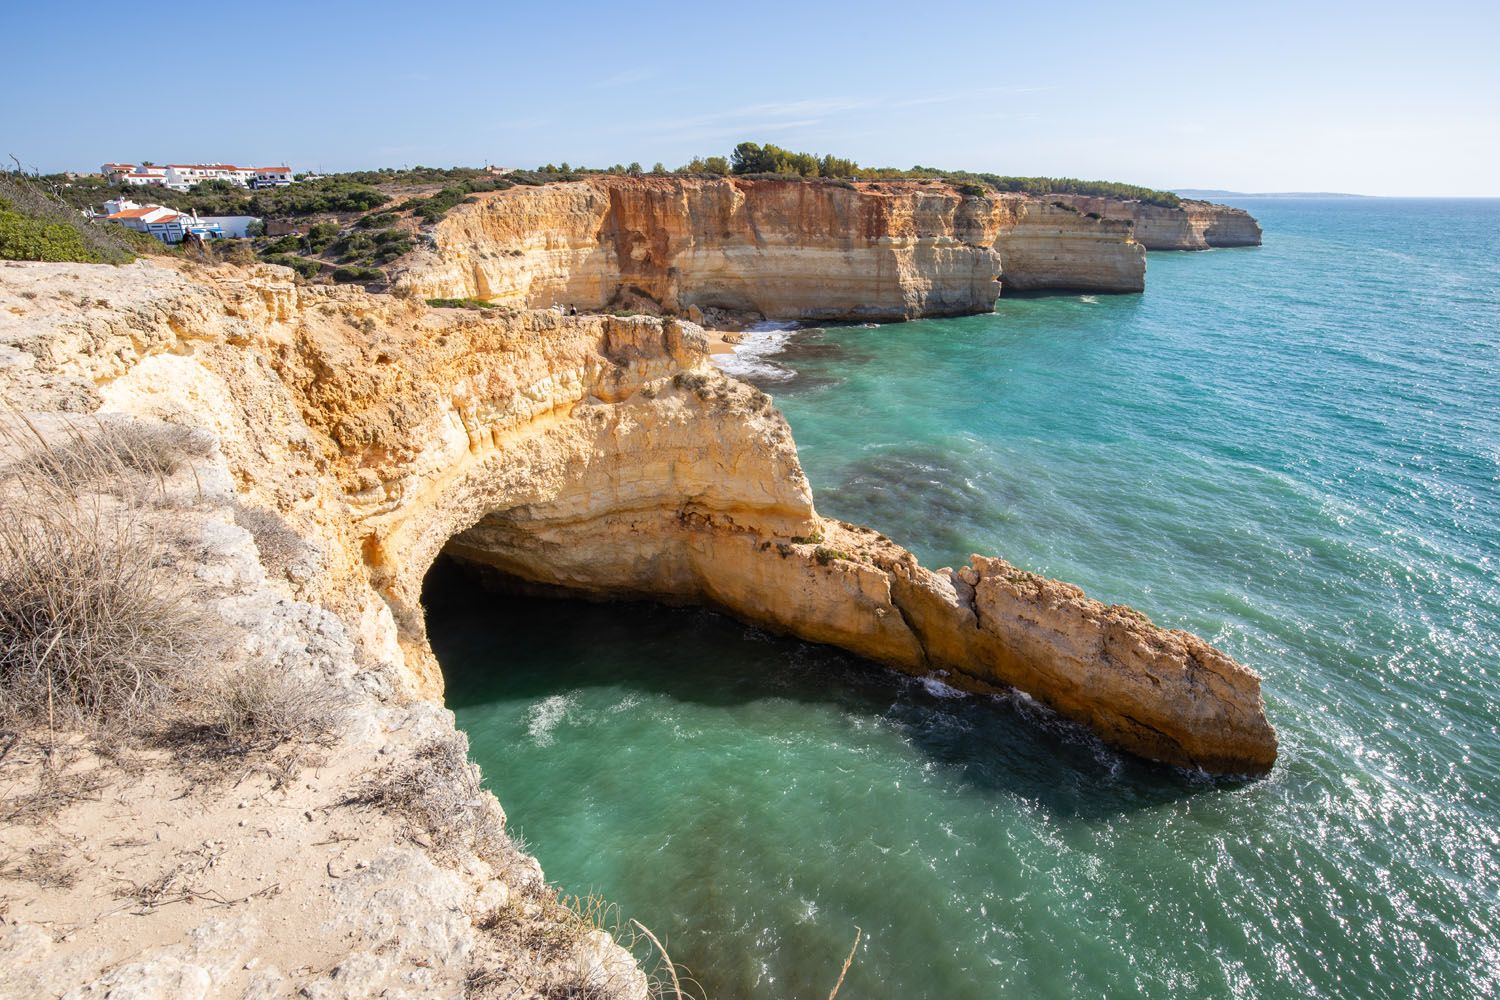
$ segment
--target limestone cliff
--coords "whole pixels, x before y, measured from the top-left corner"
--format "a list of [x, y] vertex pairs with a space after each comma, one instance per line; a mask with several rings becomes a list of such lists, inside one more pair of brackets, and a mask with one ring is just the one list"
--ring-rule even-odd
[[423, 577], [441, 549], [488, 563], [525, 579], [579, 589], [706, 601], [753, 620], [913, 671], [948, 670], [978, 685], [1013, 685], [1094, 728], [1114, 743], [1156, 760], [1219, 771], [1264, 772], [1274, 760], [1275, 740], [1263, 717], [1256, 675], [1191, 637], [1162, 633], [1129, 609], [1106, 609], [1068, 588], [981, 558], [957, 574], [924, 570], [904, 551], [818, 517], [786, 423], [765, 395], [710, 368], [701, 330], [676, 320], [428, 308], [416, 300], [294, 285], [279, 268], [225, 269], [190, 279], [173, 271], [141, 264], [88, 323], [53, 320], [29, 356], [47, 360], [21, 369], [6, 395], [22, 405], [34, 380], [73, 372], [78, 394], [56, 403], [77, 409], [100, 405], [214, 429], [242, 489], [291, 514], [327, 551], [326, 572], [301, 584], [302, 596], [340, 611], [367, 645], [391, 661], [395, 686], [421, 697], [439, 698], [442, 684], [426, 645], [419, 596]]
[[[442, 698], [442, 679], [427, 643], [420, 595], [423, 578], [441, 551], [531, 582], [589, 592], [707, 603], [748, 620], [977, 691], [1016, 687], [1119, 746], [1154, 760], [1217, 772], [1263, 774], [1277, 756], [1256, 674], [1194, 636], [1158, 629], [1138, 612], [1089, 600], [1079, 590], [979, 556], [957, 571], [929, 570], [874, 531], [819, 517], [786, 423], [767, 396], [712, 369], [701, 330], [673, 319], [561, 316], [545, 311], [430, 309], [416, 298], [297, 284], [285, 268], [140, 264], [123, 267], [0, 263], [0, 404], [30, 414], [96, 414], [175, 422], [213, 432], [218, 448], [200, 474], [227, 499], [277, 512], [310, 553], [297, 572], [249, 574], [241, 588], [258, 615], [313, 622], [337, 643], [292, 630], [278, 645], [291, 665], [300, 650], [327, 649], [322, 677], [355, 691], [370, 721], [346, 739], [368, 760], [410, 753], [415, 730], [452, 732], [451, 716], [409, 713]], [[997, 218], [947, 192], [891, 197], [759, 183], [768, 201], [726, 182], [695, 187], [723, 201], [710, 222], [707, 200], [691, 198], [693, 232], [723, 231], [735, 219], [764, 221], [802, 197], [826, 198], [823, 218], [843, 234], [855, 207], [870, 238], [848, 253], [970, 260], [929, 284], [898, 281], [865, 286], [893, 311], [972, 302], [977, 274], [992, 283], [990, 249], [957, 239], [988, 240]], [[514, 238], [543, 246], [526, 270], [508, 271], [512, 298], [529, 299], [550, 285], [605, 296], [609, 283], [588, 276], [599, 255], [630, 259], [634, 274], [680, 304], [708, 280], [706, 267], [661, 267], [695, 254], [610, 219], [610, 186], [580, 183], [487, 200], [453, 226], [511, 226], [500, 201], [561, 204], [560, 230], [518, 223]], [[494, 896], [492, 868], [482, 859], [469, 861], [442, 904], [464, 912], [442, 954], [390, 950], [332, 923], [322, 930], [361, 954], [375, 984], [399, 975], [458, 978], [483, 955], [473, 942], [482, 899]], [[632, 219], [679, 212], [683, 187], [642, 185]], [[744, 285], [757, 307], [800, 302], [812, 289], [790, 284], [763, 292]], [[598, 942], [582, 961], [617, 968], [620, 959]], [[462, 280], [500, 276], [489, 256]], [[217, 533], [249, 546], [246, 534], [218, 522]], [[706, 258], [732, 259], [727, 237]], [[351, 914], [369, 903], [350, 894]]]
[[1146, 261], [1144, 247], [1134, 239], [1132, 224], [1127, 220], [1092, 218], [1055, 199], [1010, 195], [997, 200], [997, 212], [1003, 220], [998, 227], [996, 245], [1002, 260], [1001, 282], [1005, 291], [1030, 291], [1139, 292], [1144, 290]]
[[938, 181], [835, 182], [765, 179], [634, 178], [599, 176], [582, 181], [490, 193], [452, 211], [434, 230], [435, 247], [397, 276], [396, 284], [426, 298], [470, 297], [533, 308], [562, 304], [599, 310], [632, 293], [653, 299], [670, 313], [715, 306], [785, 320], [896, 320], [991, 311], [1002, 279], [1007, 288], [1124, 292], [1143, 289], [1145, 256], [1126, 225], [1060, 209], [1048, 200], [1010, 194], [975, 195]]
[[1220, 247], [1261, 246], [1262, 232], [1256, 220], [1244, 209], [1198, 200], [1185, 199], [1175, 208], [1122, 200], [1078, 195], [1057, 195], [1053, 200], [1073, 207], [1083, 213], [1095, 213], [1106, 219], [1133, 222], [1133, 236], [1146, 250], [1201, 250]]

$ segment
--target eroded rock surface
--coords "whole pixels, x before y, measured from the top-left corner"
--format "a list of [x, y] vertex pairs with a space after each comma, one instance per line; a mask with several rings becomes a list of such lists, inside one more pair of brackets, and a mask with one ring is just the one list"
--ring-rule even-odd
[[1127, 222], [1090, 218], [1045, 199], [1016, 194], [974, 195], [940, 181], [823, 182], [765, 179], [635, 178], [600, 176], [578, 181], [485, 194], [449, 213], [434, 233], [436, 247], [398, 276], [397, 283], [423, 297], [472, 297], [537, 309], [559, 304], [597, 310], [629, 296], [645, 297], [669, 312], [720, 308], [786, 320], [896, 320], [991, 311], [1000, 289], [1064, 289], [1111, 292], [1141, 291], [1146, 259]]
[[1148, 250], [1203, 250], [1208, 248], [1259, 246], [1262, 242], [1262, 231], [1256, 220], [1244, 209], [1193, 199], [1185, 199], [1175, 208], [1115, 199], [1075, 195], [1057, 195], [1053, 200], [1072, 206], [1082, 213], [1095, 213], [1107, 219], [1133, 222], [1133, 238]]
[[[426, 729], [453, 735], [451, 714], [436, 711], [443, 685], [427, 642], [419, 597], [425, 572], [442, 550], [526, 581], [597, 593], [704, 602], [751, 621], [979, 691], [1014, 686], [1122, 747], [1155, 760], [1217, 772], [1264, 773], [1277, 749], [1254, 673], [1192, 635], [1158, 629], [1136, 611], [1091, 601], [1075, 588], [978, 557], [955, 572], [931, 571], [876, 532], [819, 517], [786, 422], [766, 395], [711, 368], [701, 330], [679, 320], [524, 311], [430, 309], [418, 299], [296, 284], [286, 268], [137, 264], [124, 267], [0, 263], [0, 403], [24, 412], [116, 415], [174, 422], [214, 432], [218, 509], [205, 514], [232, 551], [246, 533], [224, 526], [230, 501], [275, 511], [303, 549], [275, 573], [226, 575], [234, 615], [293, 663], [302, 649], [324, 649], [320, 675], [364, 700], [363, 729], [345, 736], [377, 768], [383, 751], [408, 757]], [[369, 872], [328, 890], [330, 903], [369, 911], [321, 967], [302, 976], [318, 995], [340, 995], [340, 982], [401, 984], [416, 994], [471, 973], [483, 939], [470, 936], [496, 893], [496, 873], [474, 864], [440, 887], [466, 915], [449, 932], [442, 920], [396, 947], [357, 889], [392, 900], [382, 873], [453, 863], [369, 854]], [[96, 991], [136, 972], [62, 948], [51, 968], [70, 968]], [[189, 994], [199, 981], [192, 951], [166, 949], [152, 975], [176, 976]], [[591, 962], [618, 975], [622, 958], [600, 941]], [[12, 933], [10, 946], [30, 954], [42, 947], [34, 932]]]

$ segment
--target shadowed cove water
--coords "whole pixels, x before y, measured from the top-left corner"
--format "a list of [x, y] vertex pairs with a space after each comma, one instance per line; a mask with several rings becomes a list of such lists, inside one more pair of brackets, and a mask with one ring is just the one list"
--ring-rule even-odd
[[973, 551], [998, 554], [1205, 636], [1260, 671], [1283, 757], [1267, 781], [1211, 782], [1123, 758], [1018, 699], [963, 698], [823, 649], [768, 636], [706, 611], [434, 595], [431, 628], [455, 709], [491, 784], [553, 879], [573, 891], [600, 891], [659, 933], [716, 998], [827, 996], [858, 924], [866, 932], [841, 997], [966, 998], [1005, 996], [1493, 996], [1500, 987], [1500, 720], [1500, 586], [1500, 202], [1376, 201], [1245, 202], [1267, 230], [1263, 249], [1151, 255], [1145, 295], [1002, 299], [994, 316], [797, 332], [777, 355], [738, 358], [788, 415], [822, 513], [874, 525], [934, 565], [956, 564]]

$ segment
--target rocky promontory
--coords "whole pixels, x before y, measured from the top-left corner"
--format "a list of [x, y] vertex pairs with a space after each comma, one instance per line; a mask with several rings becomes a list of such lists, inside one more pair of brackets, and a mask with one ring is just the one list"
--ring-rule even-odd
[[426, 298], [471, 298], [532, 309], [560, 305], [589, 311], [648, 300], [668, 314], [717, 308], [786, 321], [895, 320], [989, 312], [1001, 291], [1139, 292], [1145, 287], [1145, 249], [1218, 246], [1260, 235], [1252, 220], [1240, 211], [1191, 201], [1176, 209], [1108, 199], [1002, 193], [935, 180], [841, 181], [764, 178], [629, 177], [598, 175], [581, 180], [477, 195], [434, 227], [431, 249], [417, 255], [396, 277], [396, 286]]
[[1083, 213], [1092, 213], [1108, 219], [1127, 221], [1133, 224], [1132, 236], [1148, 250], [1201, 250], [1215, 248], [1259, 246], [1262, 242], [1261, 227], [1245, 209], [1200, 200], [1184, 199], [1174, 207], [1084, 195], [1061, 194], [1051, 197], [1052, 201], [1068, 205]]
[[[439, 228], [439, 252], [393, 296], [303, 283], [276, 266], [0, 264], [0, 401], [42, 440], [66, 449], [78, 434], [120, 425], [185, 429], [203, 440], [164, 484], [164, 555], [151, 570], [181, 581], [273, 671], [291, 671], [349, 707], [316, 772], [187, 787], [174, 771], [131, 772], [95, 815], [84, 802], [60, 814], [82, 874], [63, 910], [97, 920], [86, 933], [60, 925], [55, 896], [12, 902], [0, 940], [6, 968], [26, 967], [21, 993], [148, 995], [151, 984], [187, 997], [211, 981], [242, 984], [246, 995], [435, 995], [525, 972], [529, 983], [638, 998], [647, 983], [609, 936], [548, 904], [537, 865], [504, 838], [500, 806], [474, 783], [426, 635], [420, 590], [440, 553], [511, 580], [593, 594], [693, 602], [971, 691], [1019, 690], [1117, 746], [1155, 761], [1218, 773], [1265, 774], [1277, 757], [1256, 674], [1202, 640], [990, 557], [932, 571], [876, 531], [819, 516], [787, 424], [768, 396], [710, 367], [702, 330], [675, 318], [560, 315], [535, 309], [431, 309], [419, 296], [455, 291], [527, 305], [605, 305], [622, 280], [675, 306], [732, 304], [774, 315], [828, 301], [902, 316], [981, 308], [1007, 237], [1033, 224], [1073, 231], [1076, 212], [968, 197], [944, 188], [668, 182], [560, 184], [485, 198]], [[413, 777], [465, 819], [456, 841], [393, 811]], [[224, 903], [210, 914], [160, 904], [143, 857], [175, 879], [190, 870], [198, 897]], [[111, 886], [129, 874], [149, 902], [127, 934], [113, 932]], [[1140, 254], [1119, 223], [1089, 222], [1099, 239]], [[232, 858], [263, 875], [218, 884]], [[195, 821], [173, 823], [161, 803], [181, 799]], [[544, 954], [526, 950], [534, 940], [562, 941]], [[137, 843], [116, 830], [159, 830]]]

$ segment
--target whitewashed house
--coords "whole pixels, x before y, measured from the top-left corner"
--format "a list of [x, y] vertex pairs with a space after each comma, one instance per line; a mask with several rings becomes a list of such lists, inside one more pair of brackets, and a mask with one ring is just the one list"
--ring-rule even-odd
[[255, 168], [251, 184], [251, 188], [262, 189], [289, 185], [293, 183], [293, 176], [290, 168], [283, 166], [278, 167], [263, 167]]
[[111, 183], [124, 186], [154, 186], [163, 187], [167, 186], [167, 173], [165, 168], [153, 166], [126, 164], [103, 164], [101, 171]]
[[111, 183], [135, 186], [161, 186], [180, 191], [186, 191], [198, 184], [211, 180], [221, 180], [241, 187], [264, 188], [293, 184], [292, 172], [287, 166], [257, 167], [242, 167], [230, 164], [168, 164], [162, 167], [117, 163], [106, 163], [101, 166], [101, 171]]

